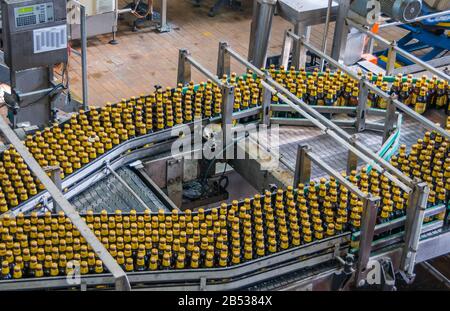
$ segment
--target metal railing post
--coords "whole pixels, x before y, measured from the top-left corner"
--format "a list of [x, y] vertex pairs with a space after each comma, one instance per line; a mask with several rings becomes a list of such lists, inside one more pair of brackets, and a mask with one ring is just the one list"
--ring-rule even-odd
[[221, 85], [222, 101], [221, 113], [222, 125], [223, 145], [225, 149], [232, 142], [232, 138], [228, 135], [232, 135], [231, 130], [232, 125], [233, 121], [233, 115], [234, 93], [234, 87], [228, 84]]
[[267, 51], [272, 24], [272, 21], [276, 6], [277, 0], [255, 0], [254, 3], [250, 37], [248, 58], [249, 62], [253, 64], [258, 68], [265, 67]]
[[178, 68], [177, 75], [177, 83], [181, 83], [181, 84], [185, 85], [190, 82], [191, 78], [191, 66], [190, 62], [186, 59], [190, 54], [190, 52], [186, 49], [180, 49], [179, 52]]
[[397, 44], [395, 40], [391, 42], [391, 44], [388, 49], [387, 59], [386, 66], [386, 75], [391, 76], [395, 69], [396, 57], [396, 50]]
[[358, 106], [357, 105], [356, 112], [356, 121], [355, 125], [358, 132], [364, 131], [366, 127], [366, 115], [367, 113], [368, 89], [363, 76], [359, 82], [358, 81], [359, 85]]
[[309, 182], [311, 175], [311, 160], [308, 156], [307, 152], [311, 150], [309, 146], [305, 145], [298, 145], [297, 152], [296, 163], [294, 175], [294, 182], [293, 186], [295, 187], [300, 183], [304, 183], [304, 184]]
[[408, 205], [406, 212], [405, 233], [405, 243], [402, 255], [400, 266], [406, 281], [414, 279], [414, 269], [416, 256], [421, 233], [424, 218], [424, 214], [427, 204], [428, 197], [430, 189], [426, 182], [421, 182], [419, 179], [415, 178], [415, 184], [412, 191], [409, 196]]
[[394, 104], [393, 103], [393, 98], [391, 98], [387, 101], [387, 105], [385, 119], [384, 127], [383, 140], [383, 145], [389, 138], [393, 130], [396, 123], [396, 117], [397, 119], [396, 112], [396, 108]]
[[[61, 172], [61, 168], [58, 166], [48, 166], [43, 168], [46, 173], [50, 173], [50, 177], [53, 182], [57, 188], [61, 191], [62, 189], [62, 182], [60, 174]], [[54, 202], [53, 206], [53, 210], [54, 212], [58, 212], [62, 210], [60, 206], [59, 206], [57, 202]]]
[[[352, 170], [356, 170], [357, 168], [358, 161], [358, 157], [355, 153], [350, 150], [348, 150], [347, 160], [347, 164], [346, 171], [348, 176], [350, 174]], [[357, 139], [356, 135], [352, 135], [350, 138], [349, 143], [353, 146], [355, 146], [356, 139]]]
[[363, 211], [361, 221], [361, 227], [359, 241], [358, 259], [356, 273], [356, 285], [361, 286], [365, 284], [364, 278], [365, 279], [367, 270], [367, 266], [369, 262], [373, 239], [377, 216], [377, 212], [380, 201], [380, 198], [376, 198], [369, 194], [367, 198], [363, 199]]
[[346, 48], [346, 44], [349, 31], [348, 25], [345, 19], [347, 17], [350, 6], [350, 0], [339, 0], [338, 12], [337, 14], [332, 46], [331, 57], [338, 62], [340, 58], [342, 58]]
[[304, 23], [298, 23], [295, 27], [294, 33], [301, 39], [295, 40], [293, 44], [292, 61], [292, 67], [293, 65], [297, 71], [302, 67], [306, 65], [307, 56], [306, 54], [308, 49], [304, 46], [303, 42], [308, 41], [310, 36], [311, 26], [305, 26]]
[[84, 111], [87, 111], [89, 107], [88, 98], [88, 90], [87, 57], [87, 42], [86, 21], [86, 17], [85, 6], [80, 4], [80, 24], [81, 46], [82, 54], [81, 52], [82, 67], [81, 65], [82, 73], [82, 94], [83, 104], [82, 106]]
[[283, 44], [282, 48], [280, 64], [286, 69], [288, 68], [290, 53], [291, 54], [293, 43], [293, 38], [290, 36], [289, 35], [290, 29], [286, 30], [285, 29], [284, 35]]
[[[262, 85], [263, 90], [261, 91], [263, 92], [262, 97], [262, 123], [268, 126], [270, 126], [270, 115], [272, 99], [272, 93], [269, 89], [264, 86], [266, 85]], [[266, 76], [267, 78], [267, 73]]]
[[224, 75], [230, 76], [230, 56], [228, 52], [227, 53], [227, 49], [230, 45], [226, 42], [221, 42], [219, 44], [218, 55], [217, 72], [217, 76], [220, 78]]

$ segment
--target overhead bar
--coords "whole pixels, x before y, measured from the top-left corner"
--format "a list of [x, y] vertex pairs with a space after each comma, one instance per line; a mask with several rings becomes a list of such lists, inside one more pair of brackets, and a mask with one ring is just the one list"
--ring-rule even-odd
[[404, 22], [396, 22], [381, 24], [379, 27], [379, 29], [395, 26], [406, 24], [414, 23], [419, 21], [427, 19], [432, 18], [438, 17], [446, 15], [450, 15], [450, 10], [445, 10], [447, 11], [443, 11], [426, 15], [423, 15], [411, 20]]

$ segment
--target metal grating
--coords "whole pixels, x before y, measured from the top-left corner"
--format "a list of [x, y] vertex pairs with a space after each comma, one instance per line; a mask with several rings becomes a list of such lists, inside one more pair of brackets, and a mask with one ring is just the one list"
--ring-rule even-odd
[[[80, 213], [84, 213], [88, 210], [92, 210], [99, 213], [103, 209], [113, 213], [117, 208], [126, 212], [134, 209], [139, 212], [143, 212], [144, 208], [128, 190], [111, 174], [96, 183], [91, 187], [69, 200]], [[136, 173], [127, 167], [123, 167], [116, 170], [117, 174], [121, 177], [146, 204], [153, 212], [163, 209], [167, 211], [167, 209], [151, 190], [145, 184]]]
[[[281, 126], [279, 131], [281, 144], [280, 149], [280, 154], [293, 169], [295, 166], [297, 147], [300, 143], [308, 145], [312, 148], [312, 152], [332, 167], [339, 171], [345, 171], [347, 162], [347, 149], [343, 147], [338, 143], [315, 127], [285, 126]], [[422, 137], [427, 129], [418, 122], [403, 114], [403, 119], [400, 138], [400, 143], [410, 146], [416, 142], [418, 138]], [[358, 141], [366, 145], [375, 152], [379, 150], [382, 144], [382, 133], [371, 131], [365, 131], [360, 133], [356, 133]], [[434, 122], [444, 124], [446, 115], [443, 112], [432, 110], [425, 115]], [[315, 180], [328, 175], [317, 166], [313, 162], [312, 167], [311, 178]], [[384, 117], [369, 117], [370, 122], [384, 123]], [[339, 118], [341, 121], [349, 118], [341, 114]], [[348, 129], [349, 133], [354, 134], [354, 130]], [[359, 161], [358, 165], [363, 165], [364, 161]]]

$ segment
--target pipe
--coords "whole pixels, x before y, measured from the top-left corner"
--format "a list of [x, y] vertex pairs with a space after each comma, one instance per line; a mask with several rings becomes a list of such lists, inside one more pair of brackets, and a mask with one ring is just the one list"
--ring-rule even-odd
[[427, 19], [432, 18], [438, 17], [446, 15], [450, 15], [450, 10], [445, 10], [447, 11], [443, 11], [431, 14], [425, 15], [420, 16], [412, 20], [405, 22], [398, 22], [386, 23], [379, 26], [379, 29], [406, 24], [412, 23]]
[[82, 96], [83, 104], [82, 106], [84, 111], [88, 111], [88, 86], [87, 63], [87, 45], [86, 22], [86, 17], [85, 6], [80, 4], [80, 23], [81, 43], [81, 47], [82, 51], [81, 55], [82, 65]]

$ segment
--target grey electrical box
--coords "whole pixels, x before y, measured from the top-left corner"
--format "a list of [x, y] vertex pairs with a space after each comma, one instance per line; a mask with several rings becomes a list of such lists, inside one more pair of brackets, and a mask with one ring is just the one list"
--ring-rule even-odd
[[1, 0], [3, 32], [4, 56], [5, 62], [10, 68], [10, 70], [17, 71], [32, 68], [51, 65], [63, 62], [67, 62], [67, 36], [66, 13], [66, 0]]

